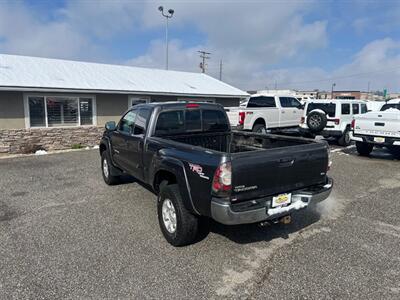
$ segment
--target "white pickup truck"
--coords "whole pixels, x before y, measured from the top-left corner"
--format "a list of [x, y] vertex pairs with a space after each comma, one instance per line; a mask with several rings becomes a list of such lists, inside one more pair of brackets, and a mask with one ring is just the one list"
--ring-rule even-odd
[[356, 141], [357, 150], [360, 155], [367, 156], [370, 154], [375, 146], [384, 147], [388, 148], [394, 155], [400, 157], [400, 99], [395, 99], [389, 101], [383, 105], [380, 111], [376, 112], [369, 112], [363, 115], [356, 115], [352, 123], [351, 139]]
[[231, 126], [239, 130], [250, 130], [254, 132], [263, 133], [267, 130], [283, 128], [297, 127], [300, 123], [301, 118], [303, 114], [303, 106], [295, 97], [291, 96], [271, 94], [261, 93], [263, 94], [254, 94], [248, 99], [241, 102], [239, 107], [229, 107], [225, 108], [227, 115], [228, 115]]

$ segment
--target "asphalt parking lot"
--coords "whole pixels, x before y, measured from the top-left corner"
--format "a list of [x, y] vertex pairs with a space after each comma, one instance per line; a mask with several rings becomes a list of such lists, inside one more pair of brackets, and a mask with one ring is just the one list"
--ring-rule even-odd
[[174, 248], [165, 241], [159, 230], [156, 214], [156, 196], [140, 184], [129, 178], [121, 185], [110, 187], [104, 184], [100, 172], [98, 152], [94, 150], [37, 156], [0, 159], [0, 298], [8, 299], [13, 298], [96, 298], [249, 298], [270, 299], [295, 298], [336, 299], [341, 298], [400, 299], [400, 161], [395, 160], [383, 150], [376, 150], [371, 158], [358, 157], [353, 146], [344, 149], [333, 146], [331, 156], [333, 164], [330, 174], [335, 180], [334, 193], [323, 205], [295, 214], [292, 224], [261, 228], [255, 225], [228, 227], [213, 223], [209, 235], [195, 244], [184, 248]]

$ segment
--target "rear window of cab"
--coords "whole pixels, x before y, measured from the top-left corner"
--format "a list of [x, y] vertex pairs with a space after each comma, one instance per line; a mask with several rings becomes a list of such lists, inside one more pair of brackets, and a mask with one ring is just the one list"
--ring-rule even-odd
[[184, 110], [174, 110], [161, 112], [159, 115], [156, 123], [155, 136], [162, 136], [176, 134], [182, 134], [192, 132], [224, 132], [229, 130], [228, 121], [225, 114], [221, 110], [201, 109], [188, 109]]

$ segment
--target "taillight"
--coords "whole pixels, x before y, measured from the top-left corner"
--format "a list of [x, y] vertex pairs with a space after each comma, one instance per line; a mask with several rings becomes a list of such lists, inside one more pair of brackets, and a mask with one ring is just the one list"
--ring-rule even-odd
[[244, 112], [239, 112], [239, 125], [243, 125], [245, 120], [246, 113]]
[[327, 120], [335, 123], [335, 125], [339, 125], [340, 123], [340, 119], [334, 118], [336, 119], [327, 119]]
[[193, 103], [188, 103], [190, 104], [186, 104], [186, 108], [198, 108], [199, 106], [199, 104]]
[[305, 123], [305, 117], [301, 117], [301, 119], [300, 123], [303, 124]]
[[232, 177], [231, 164], [232, 163], [228, 162], [220, 165], [215, 172], [213, 179], [212, 186], [212, 191], [218, 195], [227, 194], [231, 191], [232, 185]]
[[351, 123], [351, 127], [354, 131], [355, 125], [355, 119], [353, 119]]

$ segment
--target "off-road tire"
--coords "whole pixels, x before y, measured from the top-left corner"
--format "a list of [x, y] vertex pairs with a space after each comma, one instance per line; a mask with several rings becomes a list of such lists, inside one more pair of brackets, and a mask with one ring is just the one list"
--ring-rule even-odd
[[314, 110], [307, 115], [307, 125], [309, 129], [312, 133], [318, 133], [324, 129], [327, 124], [327, 118], [326, 114], [320, 111]]
[[356, 148], [359, 155], [364, 156], [369, 156], [373, 149], [374, 145], [372, 144], [361, 142], [356, 142]]
[[[101, 163], [102, 175], [104, 180], [107, 185], [115, 185], [119, 183], [120, 181], [120, 177], [111, 175], [111, 173], [112, 163], [109, 154], [107, 150], [106, 150], [102, 152], [101, 159]], [[105, 174], [104, 166], [105, 162], [107, 162], [108, 174]]]
[[[172, 245], [177, 247], [187, 245], [192, 243], [196, 238], [199, 228], [199, 218], [187, 210], [184, 205], [180, 193], [179, 188], [177, 184], [165, 185], [167, 184], [160, 184], [160, 192], [158, 198], [157, 208], [159, 224], [161, 231], [168, 242]], [[163, 203], [168, 198], [172, 203], [174, 207], [176, 216], [176, 230], [172, 233], [169, 232], [165, 226], [163, 219], [162, 213], [162, 209]]]

